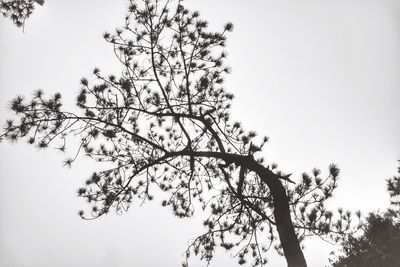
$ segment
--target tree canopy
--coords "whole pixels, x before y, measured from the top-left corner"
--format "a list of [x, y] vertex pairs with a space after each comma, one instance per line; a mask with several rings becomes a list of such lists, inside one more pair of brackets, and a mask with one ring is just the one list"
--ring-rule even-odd
[[29, 100], [19, 95], [9, 103], [18, 119], [8, 120], [1, 137], [13, 142], [25, 137], [28, 143], [43, 149], [53, 146], [64, 152], [70, 144], [70, 138], [77, 138], [79, 143], [73, 156], [63, 162], [69, 167], [83, 154], [110, 167], [93, 173], [77, 193], [91, 204], [91, 210], [78, 212], [83, 219], [93, 219], [115, 210], [119, 214], [127, 210], [135, 199], [144, 202], [153, 200], [159, 190], [162, 206], [170, 207], [177, 217], [188, 217], [193, 215], [197, 206], [208, 215], [204, 221], [205, 233], [197, 237], [189, 246], [186, 256], [192, 252], [207, 261], [211, 260], [217, 247], [236, 251], [240, 265], [250, 261], [252, 265], [264, 265], [267, 261], [264, 253], [273, 246], [286, 258], [289, 266], [307, 266], [299, 243], [307, 237], [317, 235], [322, 238], [336, 240], [351, 228], [352, 213], [339, 209], [337, 214], [326, 208], [325, 203], [331, 197], [337, 185], [339, 168], [332, 163], [324, 177], [319, 169], [313, 169], [310, 174], [305, 173], [295, 182], [290, 179], [290, 175], [278, 170], [276, 164], [265, 162], [261, 153], [269, 137], [258, 137], [255, 131], [246, 131], [240, 123], [231, 119], [230, 112], [233, 95], [224, 88], [224, 79], [231, 69], [224, 64], [227, 35], [234, 27], [228, 22], [220, 33], [208, 31], [208, 23], [200, 17], [199, 12], [186, 9], [180, 1], [156, 0], [137, 3], [132, 0], [124, 25], [113, 33], [105, 33], [104, 38], [112, 46], [117, 59], [123, 67], [121, 75], [105, 75], [95, 67], [92, 79], [82, 78], [76, 101], [79, 112], [63, 110], [60, 92], [47, 97], [42, 90], [37, 90]]
[[389, 193], [391, 200], [391, 205], [393, 205], [395, 209], [399, 209], [400, 211], [400, 165], [398, 168], [397, 175], [387, 180], [387, 189]]
[[337, 267], [364, 267], [362, 266], [378, 267], [382, 266], [393, 267], [400, 266], [400, 256], [399, 252], [400, 246], [400, 208], [398, 199], [400, 195], [400, 188], [399, 184], [400, 176], [400, 168], [399, 166], [397, 176], [387, 180], [388, 191], [392, 200], [391, 203], [392, 207], [382, 214], [378, 212], [370, 213], [362, 227], [362, 234], [349, 234], [342, 244], [342, 253], [333, 261], [332, 266]]
[[339, 256], [332, 265], [335, 267], [364, 267], [362, 266], [379, 267], [383, 266], [392, 267], [400, 266], [400, 257], [399, 253], [400, 243], [400, 223], [395, 221], [393, 214], [387, 213], [383, 215], [376, 213], [371, 213], [367, 218], [366, 224], [363, 227], [363, 235], [359, 236], [350, 236], [344, 241], [342, 251], [343, 255]]
[[43, 5], [44, 4], [44, 0], [1, 0], [0, 3], [0, 12], [6, 17], [10, 17], [10, 19], [16, 26], [21, 27], [23, 26], [26, 20], [32, 13], [35, 7], [35, 4]]

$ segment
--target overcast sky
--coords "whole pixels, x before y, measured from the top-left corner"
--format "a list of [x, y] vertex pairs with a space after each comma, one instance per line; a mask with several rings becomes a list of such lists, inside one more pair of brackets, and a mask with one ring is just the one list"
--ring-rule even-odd
[[[283, 0], [279, 1], [187, 0], [186, 5], [199, 11], [214, 30], [221, 29], [226, 21], [233, 21], [235, 28], [228, 38], [228, 62], [234, 71], [227, 79], [226, 86], [235, 96], [232, 119], [241, 121], [246, 129], [270, 136], [271, 140], [264, 153], [268, 161], [277, 162], [282, 170], [294, 173], [294, 179], [315, 166], [325, 171], [330, 163], [337, 163], [341, 170], [339, 186], [331, 205], [366, 212], [386, 208], [389, 203], [385, 180], [396, 173], [397, 161], [400, 157], [400, 1], [396, 0]], [[99, 165], [83, 159], [69, 169], [62, 166], [63, 155], [51, 150], [39, 151], [23, 142], [13, 145], [0, 143], [0, 266], [151, 266], [179, 266], [188, 240], [201, 233], [201, 220], [191, 219], [178, 220], [157, 202], [133, 208], [124, 216], [110, 215], [88, 223], [77, 216], [77, 210], [88, 207], [86, 203], [76, 197], [76, 190]], [[114, 57], [112, 49], [101, 37], [104, 31], [110, 31], [123, 24], [127, 0], [96, 0], [76, 1], [48, 0], [43, 7], [38, 7], [27, 22], [24, 33], [7, 19], [0, 18], [0, 120], [1, 124], [12, 115], [6, 108], [9, 100], [17, 94], [28, 95], [37, 88], [43, 88], [47, 92], [61, 92], [66, 103], [73, 103], [82, 76], [89, 76], [94, 66], [99, 66], [103, 73], [120, 73], [120, 67]], [[324, 266], [332, 247], [318, 240], [307, 241], [305, 253], [310, 266]], [[211, 266], [232, 266], [237, 261], [221, 250]], [[271, 251], [271, 266], [285, 266], [285, 260]], [[198, 262], [193, 259], [193, 266], [203, 266]]]

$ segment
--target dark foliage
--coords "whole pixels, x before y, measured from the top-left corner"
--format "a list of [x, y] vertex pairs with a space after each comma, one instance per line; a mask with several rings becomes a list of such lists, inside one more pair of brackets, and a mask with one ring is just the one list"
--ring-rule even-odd
[[387, 189], [389, 193], [391, 200], [391, 206], [392, 204], [394, 208], [399, 210], [400, 208], [400, 165], [398, 168], [398, 172], [397, 176], [395, 176], [387, 180]]
[[21, 27], [24, 25], [25, 21], [32, 13], [35, 7], [35, 4], [43, 5], [44, 4], [44, 0], [1, 0], [0, 5], [0, 11], [4, 16], [9, 17], [16, 26]]
[[400, 266], [400, 223], [393, 216], [388, 214], [384, 215], [374, 214], [370, 214], [364, 227], [364, 231], [363, 235], [359, 237], [349, 236], [347, 240], [343, 243], [343, 255], [338, 257], [336, 261], [331, 265], [335, 267], [383, 267], [396, 267]]
[[[398, 197], [400, 196], [400, 191], [399, 182], [400, 176], [395, 176], [387, 181], [388, 185], [388, 191], [392, 199], [391, 204], [393, 205], [385, 214], [381, 215], [378, 213], [371, 213], [367, 218], [363, 228], [363, 232], [361, 236], [349, 235], [342, 244], [342, 255], [335, 259], [332, 266], [337, 267], [362, 267], [366, 266], [371, 267], [396, 267], [400, 266], [400, 218]], [[400, 166], [397, 173], [400, 174]]]
[[65, 152], [69, 137], [78, 137], [80, 141], [76, 155], [65, 160], [65, 165], [71, 166], [81, 153], [97, 161], [111, 164], [112, 168], [95, 172], [78, 191], [79, 196], [85, 198], [93, 206], [89, 212], [78, 212], [82, 217], [87, 219], [99, 217], [113, 209], [119, 214], [126, 210], [136, 198], [143, 202], [152, 200], [157, 190], [163, 192], [162, 206], [168, 206], [177, 217], [192, 216], [196, 207], [202, 208], [208, 215], [204, 222], [206, 232], [195, 239], [188, 248], [187, 257], [192, 252], [210, 262], [217, 246], [229, 250], [235, 250], [241, 265], [250, 260], [253, 265], [266, 264], [265, 253], [271, 246], [284, 254], [290, 266], [306, 266], [298, 243], [306, 237], [315, 235], [335, 240], [351, 228], [351, 213], [339, 209], [336, 215], [325, 207], [325, 202], [331, 197], [337, 185], [339, 170], [333, 163], [324, 178], [317, 168], [309, 174], [304, 173], [296, 184], [289, 177], [278, 170], [276, 164], [266, 164], [260, 155], [268, 137], [259, 138], [255, 132], [244, 130], [239, 122], [231, 121], [230, 108], [233, 95], [224, 88], [224, 76], [231, 71], [224, 64], [226, 35], [234, 27], [228, 22], [220, 33], [207, 30], [207, 22], [201, 19], [198, 12], [192, 12], [183, 7], [180, 1], [144, 1], [140, 4], [132, 2], [123, 28], [116, 30], [113, 34], [105, 33], [104, 38], [113, 48], [116, 56], [124, 68], [121, 75], [104, 75], [96, 67], [92, 81], [82, 77], [80, 91], [76, 99], [80, 113], [62, 111], [61, 94], [48, 97], [39, 89], [30, 100], [18, 96], [10, 102], [10, 107], [19, 117], [18, 121], [9, 120], [1, 136], [11, 141], [26, 137], [29, 143], [44, 149], [52, 145]]

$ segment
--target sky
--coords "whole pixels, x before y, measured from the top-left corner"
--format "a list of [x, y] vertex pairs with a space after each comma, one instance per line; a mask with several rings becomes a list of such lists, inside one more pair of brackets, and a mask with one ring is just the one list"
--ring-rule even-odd
[[[233, 72], [226, 80], [226, 87], [235, 95], [231, 118], [242, 122], [244, 127], [271, 138], [263, 153], [268, 162], [276, 162], [283, 171], [293, 173], [293, 179], [317, 166], [326, 173], [330, 163], [336, 163], [341, 169], [339, 185], [331, 206], [367, 212], [387, 208], [389, 203], [385, 180], [395, 174], [400, 156], [400, 48], [400, 0], [311, 0], [251, 1], [225, 0], [185, 0], [185, 6], [199, 10], [203, 18], [208, 20], [212, 29], [221, 29], [226, 21], [234, 22], [234, 30], [228, 37], [228, 62]], [[93, 171], [102, 167], [83, 158], [70, 169], [62, 166], [64, 155], [52, 150], [40, 151], [22, 141], [16, 144], [0, 143], [0, 266], [122, 266], [179, 266], [188, 241], [203, 232], [199, 218], [175, 219], [169, 209], [163, 209], [157, 201], [132, 208], [122, 216], [111, 214], [93, 221], [82, 221], [77, 214], [78, 210], [88, 208], [87, 204], [76, 196], [76, 190]], [[122, 25], [128, 0], [99, 0], [73, 1], [49, 0], [28, 19], [24, 31], [14, 26], [8, 19], [0, 18], [0, 123], [13, 116], [7, 108], [8, 101], [16, 95], [30, 95], [34, 89], [42, 88], [49, 93], [61, 92], [66, 103], [72, 107], [81, 77], [90, 75], [94, 67], [99, 66], [103, 73], [120, 73], [121, 68], [114, 57], [112, 49], [102, 38], [102, 33]], [[333, 247], [317, 239], [311, 239], [306, 244], [305, 254], [310, 266], [324, 266]], [[211, 266], [231, 266], [237, 262], [230, 254], [219, 250]], [[286, 266], [285, 260], [270, 251], [270, 266]], [[202, 266], [206, 264], [193, 259], [192, 266]]]

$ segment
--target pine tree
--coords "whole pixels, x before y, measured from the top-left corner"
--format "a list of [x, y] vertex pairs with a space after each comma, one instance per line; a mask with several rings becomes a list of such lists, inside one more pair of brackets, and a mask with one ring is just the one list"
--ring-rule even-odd
[[31, 15], [35, 7], [35, 4], [43, 5], [44, 4], [44, 0], [1, 0], [0, 3], [0, 12], [6, 17], [10, 17], [11, 21], [17, 26], [19, 27], [23, 27], [27, 18]]
[[69, 144], [70, 138], [80, 138], [75, 156], [64, 160], [65, 165], [71, 166], [81, 153], [97, 161], [112, 164], [111, 168], [94, 172], [78, 191], [78, 195], [88, 200], [92, 206], [89, 212], [79, 211], [80, 216], [85, 219], [94, 219], [113, 210], [120, 213], [128, 209], [135, 199], [145, 202], [153, 199], [157, 190], [169, 195], [161, 202], [162, 206], [170, 207], [177, 217], [188, 217], [193, 215], [195, 207], [200, 205], [209, 216], [204, 222], [205, 233], [197, 237], [188, 247], [187, 256], [192, 251], [206, 261], [211, 261], [217, 246], [237, 251], [239, 265], [250, 261], [254, 265], [266, 264], [265, 251], [274, 246], [286, 259], [289, 266], [306, 266], [300, 243], [306, 237], [314, 235], [335, 240], [350, 229], [351, 213], [340, 209], [336, 215], [325, 207], [325, 201], [332, 197], [340, 171], [336, 165], [331, 164], [325, 177], [315, 168], [310, 174], [304, 173], [295, 184], [289, 175], [277, 170], [277, 164], [266, 164], [261, 155], [269, 137], [258, 137], [255, 131], [246, 131], [239, 122], [232, 121], [230, 111], [233, 95], [224, 88], [224, 79], [231, 69], [224, 64], [227, 35], [233, 28], [232, 23], [227, 23], [221, 32], [209, 32], [207, 21], [200, 18], [199, 12], [186, 10], [181, 1], [145, 1], [139, 3], [131, 2], [124, 26], [113, 33], [105, 33], [104, 38], [112, 47], [123, 68], [121, 75], [104, 75], [95, 67], [92, 79], [83, 78], [76, 102], [79, 112], [62, 110], [61, 93], [46, 97], [42, 90], [37, 90], [29, 101], [20, 95], [11, 101], [10, 106], [19, 120], [8, 120], [1, 138], [5, 138], [12, 142], [24, 138], [31, 144], [43, 149], [53, 145], [63, 152]]
[[398, 175], [387, 180], [387, 189], [392, 200], [391, 203], [392, 207], [383, 214], [377, 212], [370, 213], [362, 227], [363, 233], [360, 235], [349, 234], [342, 244], [342, 254], [333, 261], [332, 266], [337, 267], [362, 267], [366, 266], [373, 267], [395, 267], [400, 266], [400, 256], [399, 252], [400, 246], [400, 209], [398, 198], [400, 195], [400, 188], [399, 184], [400, 176], [400, 166], [398, 169]]

